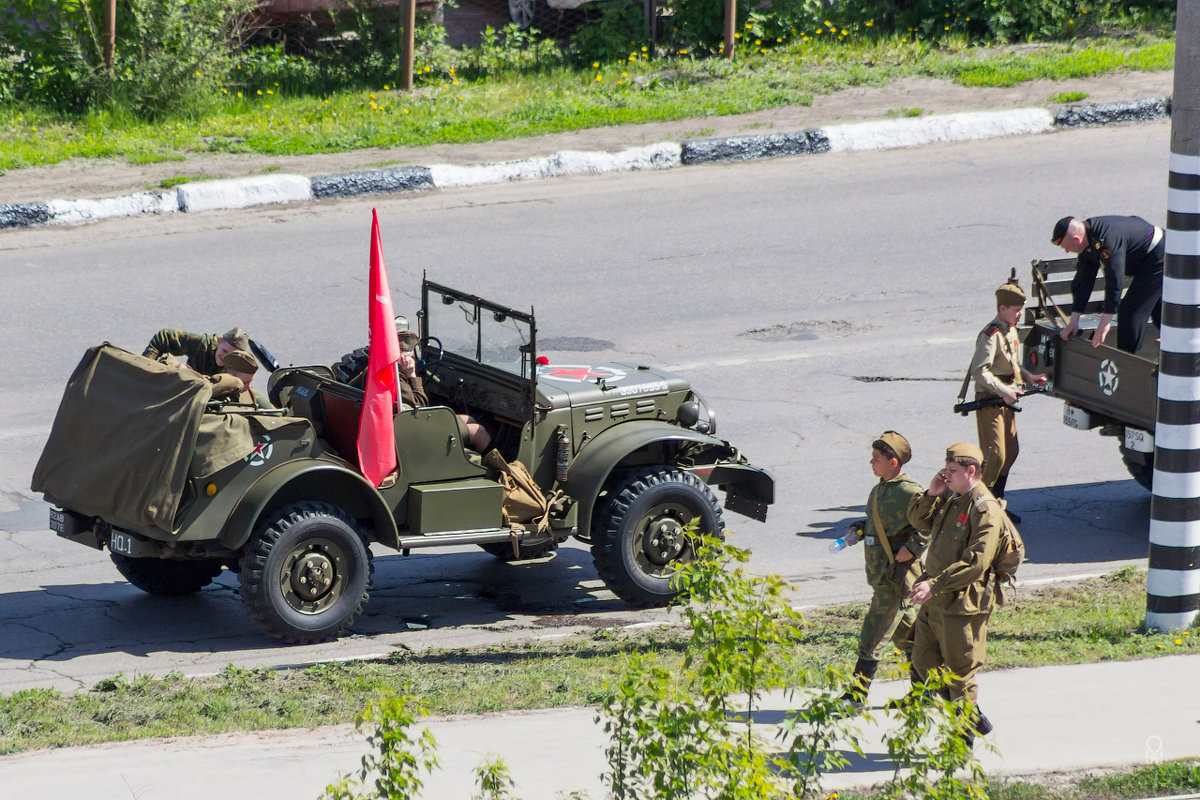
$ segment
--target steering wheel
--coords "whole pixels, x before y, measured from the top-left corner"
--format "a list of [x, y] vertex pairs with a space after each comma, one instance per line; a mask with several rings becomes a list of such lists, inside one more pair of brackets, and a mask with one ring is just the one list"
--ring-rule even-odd
[[[417, 358], [417, 369], [419, 373], [423, 374], [428, 378], [432, 379], [441, 367], [444, 353], [441, 340], [434, 336], [427, 336], [423, 342]], [[437, 355], [435, 361], [430, 362], [425, 360], [424, 353], [431, 342], [436, 343]]]

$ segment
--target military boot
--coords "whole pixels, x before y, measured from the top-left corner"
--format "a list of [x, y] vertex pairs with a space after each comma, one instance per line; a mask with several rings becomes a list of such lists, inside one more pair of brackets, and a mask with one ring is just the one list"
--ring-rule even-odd
[[975, 732], [982, 736], [989, 734], [994, 728], [993, 724], [989, 720], [977, 706], [972, 720], [972, 726]]
[[852, 677], [853, 683], [850, 689], [840, 698], [849, 705], [855, 708], [865, 708], [869, 688], [878, 667], [878, 661], [859, 658], [856, 663]]
[[932, 697], [932, 692], [927, 688], [921, 691], [917, 687], [923, 683], [923, 680], [914, 668], [910, 667], [909, 675], [911, 687], [908, 693], [903, 697], [890, 700], [885, 704], [885, 708], [889, 710], [896, 710], [907, 704], [912, 702], [923, 703], [928, 703]]

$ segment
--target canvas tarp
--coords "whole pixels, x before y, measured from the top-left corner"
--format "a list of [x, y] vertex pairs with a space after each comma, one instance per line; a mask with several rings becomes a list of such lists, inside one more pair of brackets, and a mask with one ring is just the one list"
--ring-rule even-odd
[[[189, 370], [177, 370], [105, 343], [89, 349], [68, 382], [49, 439], [33, 474], [32, 490], [44, 493], [49, 501], [89, 516], [98, 516], [112, 524], [134, 530], [152, 528], [173, 534], [175, 517], [192, 469], [205, 476], [249, 454], [255, 448], [248, 421], [231, 422], [229, 416], [203, 414], [212, 392], [208, 380]], [[197, 453], [198, 437], [203, 445]]]

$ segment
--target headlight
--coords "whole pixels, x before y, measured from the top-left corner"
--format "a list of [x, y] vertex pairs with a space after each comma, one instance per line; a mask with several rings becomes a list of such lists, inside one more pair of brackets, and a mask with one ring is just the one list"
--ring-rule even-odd
[[702, 433], [715, 434], [716, 430], [715, 412], [709, 408], [697, 394], [693, 393], [680, 407], [677, 416], [679, 423], [684, 427], [694, 429]]

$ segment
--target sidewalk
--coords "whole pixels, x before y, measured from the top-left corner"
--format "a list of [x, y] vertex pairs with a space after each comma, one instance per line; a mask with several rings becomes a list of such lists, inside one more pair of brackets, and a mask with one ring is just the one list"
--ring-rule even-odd
[[[881, 87], [857, 87], [814, 98], [811, 106], [796, 105], [742, 115], [601, 128], [527, 138], [470, 144], [390, 148], [290, 157], [198, 155], [181, 162], [135, 165], [113, 160], [76, 161], [0, 174], [0, 229], [46, 224], [69, 224], [116, 217], [234, 208], [277, 202], [299, 202], [365, 193], [451, 188], [493, 182], [634, 169], [658, 169], [686, 164], [848, 150], [912, 146], [925, 143], [1044, 132], [1065, 127], [1162, 118], [1172, 86], [1172, 71], [1149, 73], [1125, 72], [1092, 78], [1031, 82], [1010, 88], [965, 88], [944, 80], [908, 77]], [[1070, 106], [1053, 106], [1050, 96], [1067, 91], [1086, 93], [1086, 100]], [[191, 180], [175, 189], [160, 190], [161, 181], [182, 176]]]
[[[976, 751], [989, 775], [1010, 777], [1100, 767], [1133, 767], [1154, 761], [1200, 756], [1200, 697], [1195, 690], [1200, 654], [1135, 661], [986, 672], [980, 678], [980, 704], [996, 726], [988, 739], [997, 749], [993, 754], [977, 743]], [[347, 725], [319, 729], [171, 739], [33, 752], [0, 757], [0, 795], [13, 798], [87, 797], [91, 800], [210, 800], [215, 795], [231, 800], [316, 798], [328, 783], [356, 767], [367, 746]], [[583, 790], [594, 800], [606, 797], [603, 782], [605, 740], [591, 709], [567, 709], [436, 719], [427, 724], [437, 739], [441, 767], [428, 778], [422, 797], [432, 799], [469, 798], [474, 791], [473, 770], [487, 754], [499, 755], [509, 766], [521, 800], [552, 800]], [[891, 771], [877, 728], [870, 731], [865, 760], [852, 755], [852, 767], [825, 780], [825, 790], [866, 786], [890, 779]], [[878, 683], [871, 691], [875, 707], [905, 692], [904, 682]], [[786, 708], [780, 695], [766, 700], [758, 717], [767, 724], [780, 721]]]

